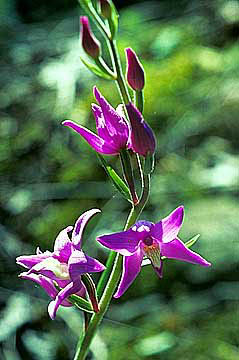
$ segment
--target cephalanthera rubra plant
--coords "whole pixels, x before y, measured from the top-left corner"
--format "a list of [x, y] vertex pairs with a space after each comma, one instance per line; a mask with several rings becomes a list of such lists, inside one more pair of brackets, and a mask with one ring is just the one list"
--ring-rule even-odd
[[[61, 230], [55, 241], [52, 251], [42, 251], [38, 248], [35, 255], [25, 255], [17, 257], [17, 263], [26, 268], [26, 272], [20, 273], [19, 278], [29, 279], [42, 286], [52, 300], [48, 307], [49, 316], [54, 320], [59, 306], [75, 306], [86, 314], [84, 332], [80, 334], [74, 360], [82, 360], [86, 358], [93, 337], [113, 297], [118, 298], [125, 293], [141, 270], [142, 263], [146, 261], [150, 264], [160, 279], [163, 275], [163, 266], [165, 258], [183, 261], [207, 267], [211, 264], [198, 254], [189, 249], [197, 241], [198, 235], [185, 243], [178, 236], [184, 217], [184, 209], [182, 205], [173, 210], [167, 217], [160, 220], [155, 224], [148, 220], [138, 220], [149, 198], [150, 192], [150, 178], [154, 168], [154, 157], [157, 150], [156, 138], [152, 130], [143, 117], [143, 109], [144, 103], [143, 90], [146, 82], [144, 68], [135, 52], [130, 48], [125, 49], [127, 66], [124, 78], [117, 46], [116, 37], [118, 30], [118, 14], [111, 0], [99, 0], [95, 8], [91, 0], [79, 0], [81, 5], [89, 17], [85, 16], [80, 17], [81, 31], [80, 37], [83, 50], [88, 58], [82, 60], [87, 67], [98, 76], [116, 82], [122, 104], [115, 109], [104, 97], [102, 93], [94, 86], [93, 92], [97, 103], [92, 105], [92, 110], [96, 123], [96, 132], [91, 131], [78, 123], [68, 120], [64, 121], [63, 125], [74, 130], [78, 134], [98, 153], [98, 157], [110, 178], [118, 190], [130, 204], [130, 210], [123, 230], [119, 232], [100, 235], [96, 240], [105, 247], [111, 250], [106, 265], [86, 254], [81, 247], [83, 231], [91, 217], [100, 212], [100, 209], [92, 209], [85, 212], [77, 219], [75, 225]], [[108, 66], [102, 56], [101, 50], [103, 45], [96, 38], [90, 29], [90, 19], [94, 22], [103, 35], [106, 43], [110, 49], [111, 65]], [[103, 155], [119, 157], [122, 169], [122, 176], [117, 174], [107, 163]], [[135, 183], [135, 177], [131, 164], [132, 153], [136, 157], [141, 183], [140, 195], [136, 190]], [[89, 274], [95, 272], [102, 272], [97, 287]], [[133, 95], [133, 100], [130, 96], [127, 85], [131, 88]]]

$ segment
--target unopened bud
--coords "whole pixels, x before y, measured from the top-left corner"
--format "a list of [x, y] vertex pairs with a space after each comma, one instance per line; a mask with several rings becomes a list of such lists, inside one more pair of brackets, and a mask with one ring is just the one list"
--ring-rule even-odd
[[139, 154], [145, 157], [147, 157], [154, 154], [156, 147], [156, 140], [153, 131], [145, 121], [142, 115], [136, 107], [132, 103], [126, 104], [126, 107], [131, 125], [130, 142], [129, 146], [134, 152]]
[[142, 90], [144, 88], [145, 82], [144, 70], [143, 67], [134, 51], [130, 48], [126, 48], [125, 51], [126, 51], [127, 61], [127, 73], [126, 75], [128, 83], [131, 88], [136, 91]]
[[100, 43], [94, 36], [90, 28], [89, 21], [87, 16], [82, 16], [80, 17], [81, 29], [81, 40], [82, 46], [87, 55], [95, 59], [99, 58], [101, 50]]
[[110, 1], [108, 0], [99, 0], [99, 5], [100, 13], [104, 18], [109, 19], [111, 16], [112, 11]]

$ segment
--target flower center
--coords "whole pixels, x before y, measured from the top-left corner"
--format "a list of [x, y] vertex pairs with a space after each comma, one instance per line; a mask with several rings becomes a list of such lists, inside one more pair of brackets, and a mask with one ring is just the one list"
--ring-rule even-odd
[[45, 259], [34, 267], [34, 270], [39, 272], [43, 270], [51, 271], [57, 278], [64, 280], [66, 280], [70, 278], [69, 275], [68, 266], [66, 263], [62, 263], [52, 257], [50, 257]]
[[154, 243], [153, 239], [150, 237], [148, 237], [143, 240], [144, 245], [143, 246], [143, 250], [145, 254], [150, 260], [153, 265], [157, 267], [160, 267], [161, 261], [160, 252], [160, 248], [158, 244], [156, 243]]
[[143, 241], [144, 244], [148, 246], [154, 245], [153, 244], [153, 239], [150, 237], [146, 237]]

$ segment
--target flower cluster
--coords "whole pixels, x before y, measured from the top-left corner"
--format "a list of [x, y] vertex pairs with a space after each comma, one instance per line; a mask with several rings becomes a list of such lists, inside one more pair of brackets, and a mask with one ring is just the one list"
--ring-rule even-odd
[[115, 110], [102, 95], [96, 87], [93, 88], [94, 95], [99, 105], [92, 104], [92, 110], [96, 123], [97, 135], [84, 127], [72, 121], [68, 120], [64, 121], [63, 125], [70, 127], [84, 138], [94, 150], [102, 154], [109, 155], [118, 155], [122, 149], [132, 149], [134, 152], [145, 156], [149, 153], [154, 154], [156, 146], [156, 141], [153, 131], [145, 121], [142, 115], [131, 101], [126, 107], [130, 122], [130, 125], [127, 121], [120, 107]]
[[[144, 220], [136, 221], [144, 207], [148, 199], [150, 191], [150, 174], [153, 169], [156, 140], [154, 133], [143, 117], [143, 91], [145, 84], [145, 76], [143, 67], [134, 51], [130, 48], [126, 48], [127, 67], [126, 74], [127, 82], [134, 94], [134, 102], [131, 101], [125, 81], [122, 77], [120, 65], [114, 65], [118, 60], [118, 56], [113, 57], [114, 71], [109, 68], [101, 57], [101, 45], [91, 31], [88, 18], [84, 15], [80, 19], [81, 26], [81, 43], [84, 50], [93, 62], [93, 66], [85, 62], [89, 69], [101, 76], [116, 80], [120, 88], [124, 87], [124, 91], [120, 93], [125, 104], [120, 104], [116, 109], [108, 102], [95, 86], [93, 91], [97, 104], [92, 104], [92, 110], [96, 123], [97, 134], [71, 120], [64, 121], [63, 125], [69, 127], [82, 136], [94, 150], [100, 154], [120, 156], [123, 174], [126, 185], [114, 170], [107, 173], [116, 185], [117, 189], [133, 204], [127, 223], [137, 222], [127, 230], [111, 234], [98, 236], [97, 241], [102, 245], [113, 251], [117, 252], [123, 256], [123, 266], [121, 279], [115, 294], [116, 284], [111, 284], [111, 296], [117, 298], [123, 295], [138, 275], [145, 257], [160, 278], [163, 276], [163, 262], [165, 258], [179, 260], [206, 267], [211, 265], [207, 260], [189, 249], [188, 245], [181, 241], [178, 235], [183, 222], [184, 214], [183, 205], [177, 208], [165, 218], [155, 224]], [[55, 241], [53, 253], [49, 251], [41, 252], [39, 247], [35, 255], [26, 255], [17, 257], [17, 263], [28, 270], [19, 275], [19, 277], [31, 280], [40, 285], [52, 299], [48, 307], [49, 316], [54, 319], [59, 306], [72, 306], [71, 294], [92, 299], [91, 289], [85, 278], [90, 279], [88, 273], [102, 272], [106, 267], [98, 261], [82, 252], [81, 245], [83, 232], [86, 225], [92, 216], [101, 211], [97, 209], [91, 209], [80, 216], [74, 226], [69, 226], [60, 232]], [[84, 5], [95, 18], [95, 22], [109, 40], [108, 44], [111, 48], [111, 54], [117, 52], [113, 41], [118, 28], [118, 15], [111, 0], [100, 0], [98, 4], [99, 14], [94, 15], [96, 11], [90, 1], [83, 1]], [[137, 194], [130, 157], [133, 151], [137, 156], [138, 172], [141, 176], [141, 197]], [[99, 311], [96, 295], [91, 302], [95, 312]], [[93, 321], [100, 321], [100, 317], [92, 317]], [[106, 169], [103, 156], [99, 156]], [[108, 292], [110, 283], [104, 285]], [[105, 274], [113, 270], [109, 268]], [[97, 303], [94, 308], [94, 299]], [[72, 232], [70, 240], [69, 232]], [[103, 20], [97, 16], [102, 16]]]

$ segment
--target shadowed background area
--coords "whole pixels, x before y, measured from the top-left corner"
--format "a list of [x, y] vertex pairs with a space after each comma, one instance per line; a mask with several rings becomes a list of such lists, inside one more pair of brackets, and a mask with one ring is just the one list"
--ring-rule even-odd
[[[157, 136], [156, 168], [152, 178], [152, 191], [150, 201], [140, 218], [155, 222], [183, 203], [186, 215], [180, 237], [185, 241], [200, 232], [201, 236], [193, 248], [213, 264], [210, 269], [171, 260], [166, 261], [163, 280], [159, 280], [150, 267], [145, 266], [135, 282], [121, 299], [113, 301], [92, 345], [90, 359], [101, 360], [193, 359], [198, 360], [237, 360], [239, 352], [238, 326], [239, 276], [238, 208], [239, 128], [238, 116], [239, 110], [239, 3], [235, 0], [194, 1], [190, 0], [152, 1], [115, 2], [120, 12], [120, 28], [118, 44], [122, 60], [125, 67], [124, 48], [130, 46], [136, 51], [146, 71], [145, 106], [144, 116]], [[75, 133], [61, 125], [62, 120], [71, 119], [94, 130], [95, 126], [90, 104], [94, 101], [92, 89], [94, 84], [115, 107], [120, 101], [115, 84], [95, 77], [81, 63], [80, 58], [83, 54], [79, 46], [79, 14], [84, 15], [75, 1], [55, 1], [6, 0], [0, 2], [1, 15], [0, 38], [2, 53], [0, 60], [0, 207], [0, 257], [0, 358], [8, 360], [72, 360], [77, 339], [82, 329], [82, 314], [75, 309], [63, 308], [59, 310], [55, 321], [51, 321], [47, 313], [49, 299], [43, 290], [30, 281], [17, 279], [21, 269], [15, 263], [15, 256], [34, 253], [37, 246], [44, 250], [51, 250], [56, 236], [61, 229], [72, 224], [81, 213], [93, 207], [99, 207], [103, 212], [90, 222], [84, 235], [84, 250], [105, 263], [108, 251], [95, 242], [96, 235], [122, 230], [128, 211], [128, 204], [118, 195], [102, 169], [93, 150]], [[105, 157], [112, 166], [119, 170], [119, 160], [115, 157]], [[96, 36], [103, 41], [100, 35], [92, 24]]]

